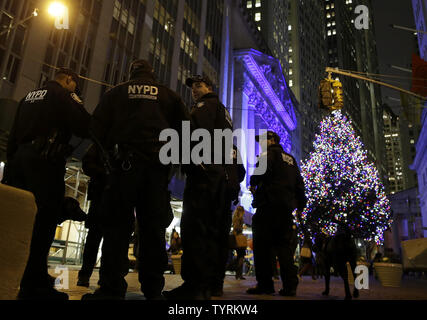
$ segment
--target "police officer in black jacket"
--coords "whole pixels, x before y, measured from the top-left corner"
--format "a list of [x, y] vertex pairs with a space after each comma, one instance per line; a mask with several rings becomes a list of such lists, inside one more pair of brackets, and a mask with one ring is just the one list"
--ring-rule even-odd
[[112, 156], [113, 174], [107, 178], [107, 188], [104, 192], [105, 204], [102, 211], [105, 215], [102, 219], [104, 241], [102, 251], [100, 275], [100, 288], [92, 294], [85, 295], [82, 299], [124, 299], [127, 288], [127, 284], [124, 278], [129, 270], [125, 268], [128, 257], [129, 244], [135, 218], [134, 211], [135, 210], [139, 228], [139, 251], [138, 258], [141, 289], [147, 299], [159, 299], [165, 282], [163, 274], [168, 264], [165, 239], [165, 231], [173, 219], [168, 188], [169, 166], [162, 165], [159, 158], [159, 152], [165, 143], [159, 140], [160, 133], [166, 129], [172, 128], [180, 132], [182, 127], [182, 121], [190, 121], [189, 113], [179, 96], [166, 87], [155, 81], [153, 68], [144, 60], [138, 60], [131, 63], [130, 80], [106, 92], [94, 113], [92, 129], [101, 144]]
[[212, 83], [207, 77], [195, 76], [186, 80], [186, 85], [192, 89], [193, 99], [195, 103], [191, 111], [192, 131], [199, 129], [206, 129], [212, 138], [211, 155], [212, 159], [210, 163], [193, 164], [185, 168], [187, 177], [183, 203], [184, 208], [181, 220], [181, 234], [183, 249], [181, 275], [184, 281], [184, 285], [164, 293], [165, 298], [172, 300], [201, 300], [210, 299], [211, 295], [220, 296], [222, 291], [226, 260], [227, 256], [223, 254], [223, 248], [228, 247], [228, 238], [231, 222], [230, 200], [227, 196], [225, 166], [221, 164], [214, 164], [214, 152], [222, 152], [222, 158], [224, 162], [226, 156], [230, 156], [232, 150], [214, 150], [214, 129], [232, 129], [232, 122], [229, 113], [220, 102], [218, 97], [212, 90]]
[[[269, 130], [266, 134], [256, 137], [256, 141], [261, 143], [263, 147], [267, 146], [267, 150], [261, 155], [254, 174], [250, 180], [251, 190], [254, 194], [254, 201], [253, 205], [257, 210], [252, 220], [255, 270], [257, 282], [257, 286], [246, 291], [250, 294], [270, 294], [274, 293], [273, 271], [271, 262], [276, 255], [279, 259], [281, 276], [283, 287], [278, 294], [285, 296], [295, 296], [298, 283], [297, 269], [294, 263], [294, 255], [297, 243], [297, 236], [292, 214], [295, 209], [302, 210], [306, 204], [306, 198], [304, 192], [304, 184], [295, 159], [284, 151], [280, 144], [280, 136]], [[265, 173], [261, 172], [260, 161], [266, 161], [267, 169]]]
[[72, 134], [87, 138], [90, 116], [84, 108], [82, 102], [75, 92], [78, 91], [78, 76], [70, 69], [61, 68], [56, 74], [54, 81], [50, 81], [43, 87], [29, 93], [20, 102], [9, 138], [7, 150], [8, 168], [5, 183], [15, 187], [27, 190], [34, 193], [38, 210], [36, 215], [31, 244], [29, 257], [21, 283], [18, 299], [68, 299], [68, 295], [55, 290], [51, 279], [48, 274], [47, 259], [50, 247], [54, 238], [57, 223], [60, 219], [61, 209], [63, 204], [65, 188], [64, 179], [66, 158], [71, 154], [72, 149], [69, 145]]

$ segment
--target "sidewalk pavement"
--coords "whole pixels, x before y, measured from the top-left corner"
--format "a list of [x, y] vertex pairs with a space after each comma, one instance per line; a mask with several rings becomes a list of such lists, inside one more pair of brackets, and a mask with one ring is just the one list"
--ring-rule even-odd
[[[281, 287], [281, 281], [277, 280], [275, 282], [276, 293], [273, 295], [250, 295], [246, 294], [246, 289], [256, 285], [256, 281], [254, 277], [247, 276], [245, 280], [235, 280], [235, 276], [229, 275], [225, 278], [224, 292], [224, 296], [220, 298], [213, 298], [213, 300], [343, 300], [344, 296], [344, 287], [342, 279], [337, 277], [331, 277], [330, 292], [329, 296], [325, 297], [321, 294], [324, 289], [324, 279], [320, 279], [313, 281], [310, 276], [304, 277], [300, 283], [297, 290], [297, 296], [292, 298], [279, 296], [278, 292]], [[427, 279], [422, 279], [406, 276], [403, 280], [400, 288], [383, 287], [377, 279], [370, 277], [369, 286], [369, 290], [361, 290], [359, 300], [427, 300]], [[90, 288], [76, 287], [78, 270], [73, 270], [69, 268], [69, 289], [59, 290], [67, 293], [71, 300], [80, 300], [84, 294], [93, 292], [97, 288], [97, 284], [99, 276], [97, 268], [94, 272], [90, 282]], [[126, 278], [128, 285], [128, 292], [125, 300], [146, 300], [140, 290], [140, 285], [138, 281], [138, 274], [135, 272], [130, 272]], [[182, 282], [180, 275], [165, 274], [166, 284], [164, 290], [170, 290], [180, 285]], [[55, 273], [55, 269], [48, 270], [52, 276], [57, 277]]]

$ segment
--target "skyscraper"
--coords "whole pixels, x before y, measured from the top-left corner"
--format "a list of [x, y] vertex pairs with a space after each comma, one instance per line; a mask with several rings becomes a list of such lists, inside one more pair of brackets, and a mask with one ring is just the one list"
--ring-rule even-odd
[[[356, 16], [355, 9], [357, 5], [365, 5], [368, 9], [373, 7], [370, 0], [347, 0], [343, 1], [333, 0], [324, 0], [326, 19], [328, 62], [329, 66], [345, 70], [375, 74], [379, 74], [376, 49], [375, 32], [372, 18], [373, 10], [370, 10], [369, 26], [367, 30], [356, 28], [355, 23]], [[379, 86], [365, 81], [342, 76], [336, 76], [343, 83], [344, 99], [344, 112], [348, 114], [354, 125], [356, 132], [361, 138], [367, 149], [369, 159], [374, 161], [380, 173], [382, 181], [384, 180], [386, 169], [385, 169], [382, 104]]]
[[321, 119], [321, 112], [318, 107], [319, 98], [317, 90], [321, 79], [325, 78], [325, 69], [327, 66], [326, 46], [325, 9], [321, 1], [309, 1], [289, 0], [289, 19], [287, 28], [289, 41], [288, 53], [289, 68], [287, 74], [289, 81], [289, 86], [299, 102], [298, 112], [300, 113], [300, 119], [299, 123], [301, 134], [301, 159], [307, 159], [312, 149], [316, 131]]

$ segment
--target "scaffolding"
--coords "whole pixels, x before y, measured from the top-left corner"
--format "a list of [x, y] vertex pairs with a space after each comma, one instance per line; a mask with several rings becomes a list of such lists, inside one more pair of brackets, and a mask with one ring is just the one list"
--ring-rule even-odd
[[[84, 222], [77, 222], [68, 220], [58, 227], [52, 246], [51, 253], [49, 257], [49, 262], [58, 262], [63, 265], [70, 264], [79, 265], [82, 261], [83, 250], [87, 233]], [[71, 162], [67, 164], [65, 178], [65, 196], [69, 196], [79, 201], [82, 210], [87, 213], [91, 202], [87, 199], [87, 193], [89, 178], [83, 172], [81, 168], [81, 163], [77, 162]], [[64, 238], [64, 228], [66, 232], [66, 236]]]

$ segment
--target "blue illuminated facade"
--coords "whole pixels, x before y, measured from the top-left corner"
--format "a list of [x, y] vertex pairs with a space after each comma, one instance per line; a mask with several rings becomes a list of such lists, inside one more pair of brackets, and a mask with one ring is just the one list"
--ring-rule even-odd
[[[292, 153], [292, 132], [298, 127], [294, 110], [295, 106], [278, 60], [254, 49], [234, 50], [234, 87], [232, 111], [234, 128], [249, 132], [264, 130], [272, 130], [280, 136], [282, 146], [286, 152]], [[247, 211], [253, 211], [251, 204], [252, 198], [247, 189], [248, 185], [248, 178], [252, 175], [256, 161], [257, 155], [261, 153], [260, 147], [255, 141], [255, 135], [246, 135], [245, 140], [241, 145], [241, 153], [247, 172], [247, 178], [242, 184], [242, 190], [243, 194], [241, 202]]]
[[[421, 212], [423, 219], [424, 237], [427, 237], [427, 162], [427, 108], [424, 108], [421, 118], [421, 124], [422, 128], [418, 140], [416, 147], [416, 156], [414, 162], [411, 167], [411, 169], [417, 171], [418, 180], [419, 196]], [[419, 30], [427, 31], [427, 1], [423, 0], [413, 0], [413, 5], [416, 28]], [[420, 32], [418, 34], [419, 45], [421, 58], [427, 61], [427, 35]], [[427, 101], [423, 106], [427, 107]]]

